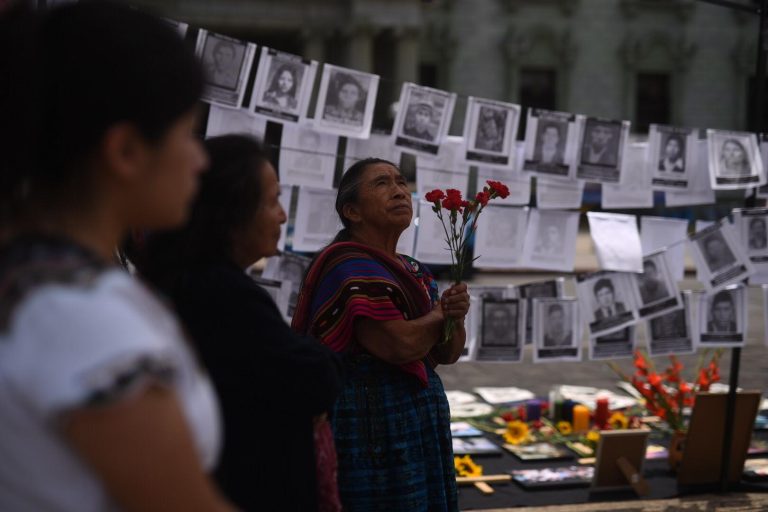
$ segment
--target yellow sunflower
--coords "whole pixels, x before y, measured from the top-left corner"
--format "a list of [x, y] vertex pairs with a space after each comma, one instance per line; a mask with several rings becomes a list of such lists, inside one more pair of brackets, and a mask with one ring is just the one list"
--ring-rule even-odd
[[600, 433], [595, 430], [591, 430], [587, 433], [586, 437], [587, 441], [596, 445], [599, 442], [600, 438]]
[[468, 454], [462, 457], [458, 456], [454, 456], [454, 464], [457, 475], [464, 477], [471, 477], [482, 476], [483, 472], [482, 467], [476, 464]]
[[507, 428], [503, 435], [504, 440], [508, 443], [514, 445], [520, 444], [526, 441], [528, 437], [529, 429], [527, 424], [519, 420], [515, 420], [507, 423]]
[[563, 435], [570, 435], [572, 432], [572, 426], [570, 422], [566, 421], [559, 421], [556, 426], [559, 432]]
[[616, 430], [621, 429], [627, 429], [629, 425], [629, 420], [623, 413], [619, 412], [614, 412], [610, 417], [608, 422], [611, 427]]

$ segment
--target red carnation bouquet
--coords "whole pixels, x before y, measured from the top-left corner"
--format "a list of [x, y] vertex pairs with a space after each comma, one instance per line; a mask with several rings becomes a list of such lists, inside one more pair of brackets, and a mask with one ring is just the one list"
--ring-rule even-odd
[[[468, 263], [468, 248], [467, 241], [476, 230], [477, 222], [480, 214], [490, 200], [497, 198], [505, 198], [509, 196], [509, 190], [506, 185], [498, 181], [488, 180], [486, 186], [471, 200], [464, 200], [460, 191], [455, 189], [440, 190], [436, 189], [426, 194], [425, 199], [433, 204], [432, 208], [443, 226], [446, 239], [451, 256], [451, 265], [450, 269], [451, 279], [454, 284], [458, 284]], [[445, 324], [444, 337], [444, 343], [451, 339], [455, 328], [454, 319], [448, 319]]]

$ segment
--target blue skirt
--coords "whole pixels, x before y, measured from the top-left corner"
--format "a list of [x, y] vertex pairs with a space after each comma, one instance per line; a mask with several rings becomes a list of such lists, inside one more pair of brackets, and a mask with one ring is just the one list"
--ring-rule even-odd
[[377, 511], [387, 512], [406, 511], [411, 512], [422, 511], [437, 512], [458, 510], [457, 496], [450, 429], [450, 413], [441, 380], [434, 370], [427, 368], [429, 386], [425, 389], [414, 376], [407, 374], [397, 367], [380, 361], [368, 355], [346, 355], [345, 362], [347, 373], [346, 384], [333, 410], [331, 420], [338, 456], [338, 479], [340, 495], [344, 510], [348, 512]]

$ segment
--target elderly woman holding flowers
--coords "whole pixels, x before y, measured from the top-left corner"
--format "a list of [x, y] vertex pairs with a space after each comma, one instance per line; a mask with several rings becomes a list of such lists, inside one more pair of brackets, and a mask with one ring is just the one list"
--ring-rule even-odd
[[[465, 283], [456, 284], [440, 295], [430, 270], [416, 260], [395, 252], [399, 236], [411, 224], [412, 204], [407, 182], [393, 163], [378, 159], [366, 159], [352, 165], [342, 177], [335, 206], [344, 227], [332, 243], [316, 256], [305, 278], [292, 325], [298, 332], [311, 334], [343, 357], [348, 380], [330, 416], [338, 455], [338, 484], [345, 511], [369, 510], [398, 511], [458, 510], [450, 427], [450, 414], [442, 383], [434, 369], [437, 364], [452, 364], [459, 358], [465, 342], [464, 318], [469, 308], [469, 297]], [[446, 318], [456, 322], [451, 338], [445, 340], [443, 333]]]

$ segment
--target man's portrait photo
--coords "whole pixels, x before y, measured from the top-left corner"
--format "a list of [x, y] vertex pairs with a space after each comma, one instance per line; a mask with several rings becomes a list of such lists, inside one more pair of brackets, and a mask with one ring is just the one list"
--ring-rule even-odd
[[238, 88], [241, 69], [246, 51], [246, 43], [242, 43], [219, 36], [215, 34], [208, 33], [202, 55], [202, 59], [206, 72], [206, 78], [209, 84], [233, 91]]
[[482, 328], [482, 345], [486, 347], [518, 347], [520, 341], [518, 336], [519, 330], [519, 302], [513, 301], [496, 302], [492, 301], [484, 300], [483, 305]]
[[533, 160], [539, 164], [540, 169], [549, 166], [553, 167], [564, 163], [564, 158], [566, 141], [567, 125], [566, 121], [547, 120], [539, 122], [537, 127]]
[[675, 133], [661, 133], [660, 154], [658, 160], [658, 166], [657, 170], [661, 172], [682, 173], [685, 171], [686, 140], [683, 134]]
[[617, 167], [619, 160], [619, 145], [621, 134], [622, 126], [620, 122], [616, 122], [604, 121], [592, 118], [586, 119], [581, 156], [581, 163], [585, 164], [609, 167]]
[[681, 308], [649, 320], [652, 340], [663, 340], [688, 338], [688, 331], [686, 317], [686, 308]]
[[753, 217], [747, 217], [747, 245], [749, 250], [761, 250], [766, 249], [768, 242], [768, 235], [766, 223], [766, 218], [763, 216], [755, 216]]
[[729, 247], [722, 233], [718, 230], [713, 232], [697, 241], [710, 273], [713, 274], [735, 263], [736, 259], [735, 256]]
[[417, 100], [408, 105], [408, 109], [402, 133], [407, 136], [424, 140], [428, 142], [435, 142], [440, 123], [432, 103], [425, 100]]
[[599, 278], [593, 286], [594, 298], [598, 308], [594, 310], [594, 317], [597, 322], [601, 322], [613, 318], [626, 311], [625, 305], [621, 302], [616, 302], [616, 295], [614, 285], [611, 279], [607, 278]]
[[[543, 348], [568, 347], [573, 345], [573, 332], [571, 328], [572, 308], [572, 303], [540, 303], [539, 306], [545, 309], [545, 313], [543, 320], [544, 333], [543, 340]], [[564, 305], [568, 307], [567, 312]]]
[[496, 108], [481, 104], [477, 118], [477, 125], [475, 141], [475, 149], [496, 152], [502, 152], [504, 148], [504, 143], [508, 112], [506, 109]]
[[669, 291], [662, 277], [660, 277], [656, 262], [652, 258], [648, 258], [643, 261], [643, 273], [635, 275], [642, 302], [645, 305], [670, 297]]
[[722, 290], [709, 299], [709, 311], [706, 326], [706, 333], [722, 333], [731, 334], [739, 332], [736, 321], [737, 307], [732, 294], [730, 290]]

